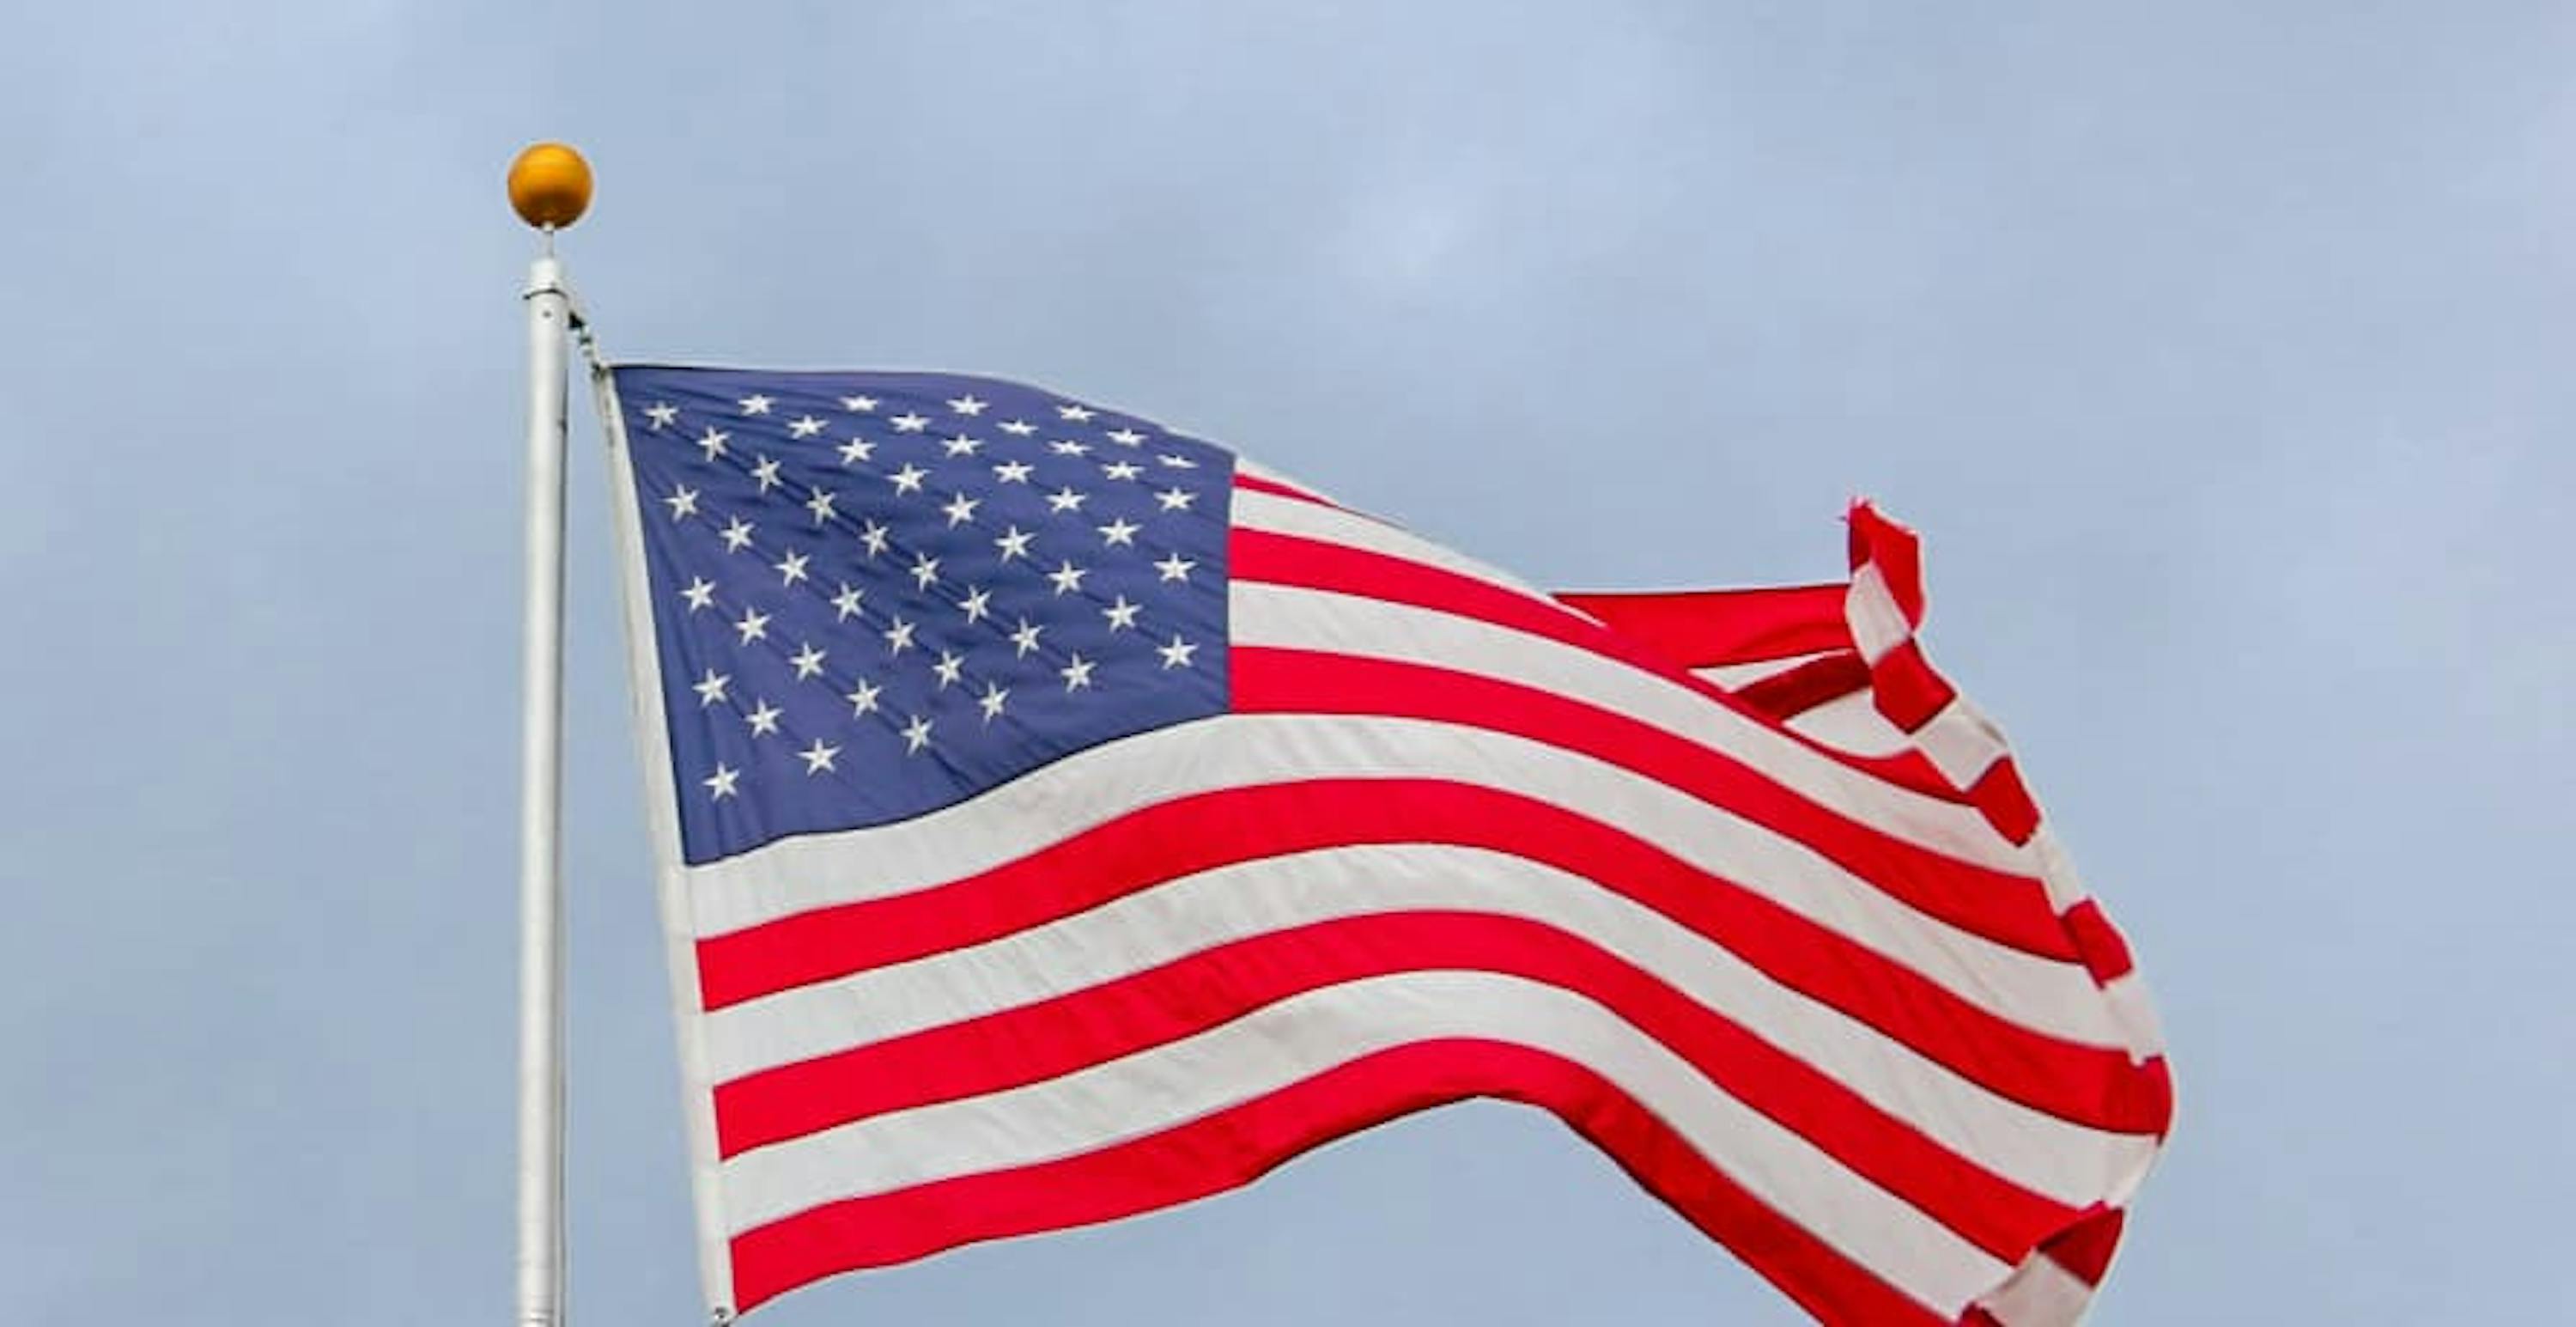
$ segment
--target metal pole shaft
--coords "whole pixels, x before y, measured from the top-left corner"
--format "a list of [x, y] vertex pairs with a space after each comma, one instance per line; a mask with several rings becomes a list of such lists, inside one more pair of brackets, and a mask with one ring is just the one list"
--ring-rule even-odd
[[530, 389], [526, 436], [527, 460], [521, 831], [521, 1007], [518, 1136], [517, 1323], [524, 1327], [559, 1327], [563, 1306], [563, 1219], [562, 908], [559, 843], [567, 335], [573, 312], [558, 264], [550, 254], [534, 261], [525, 297], [528, 316]]

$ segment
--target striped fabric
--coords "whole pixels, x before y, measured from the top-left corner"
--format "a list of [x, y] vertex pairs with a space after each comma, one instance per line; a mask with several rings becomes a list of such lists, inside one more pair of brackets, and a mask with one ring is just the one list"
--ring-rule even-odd
[[1734, 593], [1550, 596], [1239, 460], [1228, 507], [1224, 710], [1090, 745], [946, 807], [862, 828], [790, 835], [685, 865], [671, 808], [689, 787], [663, 736], [681, 716], [650, 639], [672, 607], [649, 587], [639, 529], [659, 499], [619, 464], [642, 729], [654, 774], [706, 1272], [720, 1317], [835, 1273], [900, 1263], [966, 1243], [1116, 1219], [1239, 1187], [1308, 1148], [1399, 1115], [1475, 1096], [1547, 1109], [1611, 1156], [1640, 1184], [1824, 1322], [2061, 1324], [2082, 1315], [2173, 1113], [2162, 1048], [2124, 944], [2074, 878], [1995, 728], [1930, 667], [1916, 640], [1924, 605], [1915, 538], [1865, 505], [1852, 509], [1849, 584]]

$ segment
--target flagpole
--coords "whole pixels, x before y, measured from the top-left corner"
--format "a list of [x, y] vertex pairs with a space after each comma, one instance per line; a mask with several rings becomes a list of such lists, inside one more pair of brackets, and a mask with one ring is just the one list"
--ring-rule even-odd
[[514, 211], [544, 235], [544, 250], [533, 260], [524, 297], [529, 333], [523, 639], [520, 856], [521, 924], [516, 1317], [518, 1327], [561, 1327], [564, 1301], [562, 981], [562, 899], [559, 847], [567, 339], [579, 316], [553, 250], [554, 232], [579, 218], [591, 194], [588, 168], [576, 152], [557, 144], [538, 144], [519, 154], [507, 179]]

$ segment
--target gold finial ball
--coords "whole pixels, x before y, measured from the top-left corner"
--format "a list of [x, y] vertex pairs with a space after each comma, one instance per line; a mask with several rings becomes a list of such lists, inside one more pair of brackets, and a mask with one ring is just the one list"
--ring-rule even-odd
[[572, 224], [584, 214], [592, 195], [592, 176], [587, 162], [576, 150], [564, 144], [548, 142], [529, 146], [515, 158], [508, 173], [508, 192], [513, 209], [522, 220], [534, 227], [564, 227]]

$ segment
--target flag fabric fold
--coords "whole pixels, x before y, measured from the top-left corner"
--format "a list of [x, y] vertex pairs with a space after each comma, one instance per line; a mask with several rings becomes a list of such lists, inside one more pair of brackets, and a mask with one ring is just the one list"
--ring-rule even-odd
[[2164, 1055], [2125, 944], [2076, 880], [1996, 728], [1930, 666], [1915, 637], [1925, 608], [1916, 538], [1865, 504], [1849, 512], [1853, 574], [1844, 584], [1693, 594], [1546, 594], [1201, 440], [1095, 404], [984, 377], [622, 366], [605, 378], [641, 729], [654, 810], [710, 1298], [729, 1315], [816, 1280], [980, 1241], [1142, 1214], [1240, 1186], [1318, 1144], [1406, 1113], [1480, 1095], [1547, 1109], [1823, 1322], [2055, 1324], [2080, 1316], [2172, 1118]]

